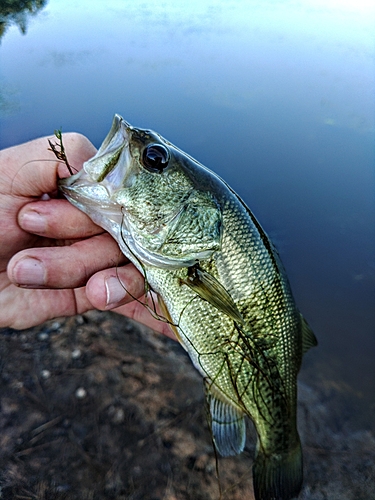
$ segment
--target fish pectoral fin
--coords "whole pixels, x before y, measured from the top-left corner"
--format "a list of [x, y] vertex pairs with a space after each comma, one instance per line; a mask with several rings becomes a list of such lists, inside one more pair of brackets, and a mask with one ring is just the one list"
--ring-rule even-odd
[[304, 317], [301, 314], [302, 330], [302, 353], [304, 354], [312, 347], [317, 346], [318, 342], [313, 332]]
[[224, 313], [240, 325], [244, 325], [244, 320], [232, 298], [220, 282], [214, 277], [212, 275], [196, 266], [189, 267], [189, 275], [187, 279], [181, 281], [188, 286], [202, 298], [220, 311]]
[[221, 456], [231, 456], [236, 455], [242, 452], [244, 448], [246, 439], [246, 431], [244, 415], [241, 411], [230, 404], [225, 403], [207, 391], [207, 400], [210, 412], [211, 428], [214, 443], [217, 450]]

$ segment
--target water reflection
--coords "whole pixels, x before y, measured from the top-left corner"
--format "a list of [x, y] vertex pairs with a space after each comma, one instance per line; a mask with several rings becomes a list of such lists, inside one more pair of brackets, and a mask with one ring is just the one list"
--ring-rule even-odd
[[26, 1], [22, 0], [9, 0], [6, 2], [0, 2], [0, 40], [10, 25], [17, 25], [22, 34], [26, 34], [29, 17], [37, 15], [46, 5], [48, 0], [30, 0]]
[[55, 50], [49, 52], [40, 62], [41, 65], [52, 65], [57, 68], [64, 68], [68, 66], [85, 64], [86, 62], [90, 61], [90, 58], [95, 57], [95, 53], [88, 50], [68, 51], [61, 51]]

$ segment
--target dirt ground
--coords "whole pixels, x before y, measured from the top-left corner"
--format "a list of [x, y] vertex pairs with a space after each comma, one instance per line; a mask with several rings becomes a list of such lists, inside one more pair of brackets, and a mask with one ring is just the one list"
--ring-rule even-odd
[[[254, 447], [254, 433], [249, 424], [249, 439], [244, 453], [236, 458], [218, 458], [218, 481], [216, 461], [205, 414], [202, 380], [179, 345], [115, 314], [93, 312], [77, 317], [49, 322], [39, 327], [20, 332], [7, 329], [0, 330], [1, 385], [0, 440], [0, 499], [47, 500], [212, 500], [221, 498], [228, 500], [253, 500], [251, 470]], [[334, 400], [332, 387], [323, 387], [321, 394], [302, 384], [299, 389], [299, 423], [305, 458], [305, 481], [300, 500], [375, 500], [375, 439], [370, 431], [352, 431], [340, 422], [341, 411], [330, 408], [329, 402]]]

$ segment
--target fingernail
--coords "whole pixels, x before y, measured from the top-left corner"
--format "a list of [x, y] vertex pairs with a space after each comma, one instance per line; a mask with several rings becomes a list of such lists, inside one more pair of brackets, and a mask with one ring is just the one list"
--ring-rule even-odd
[[45, 268], [42, 262], [34, 258], [28, 258], [28, 257], [20, 260], [15, 266], [13, 270], [13, 277], [16, 283], [17, 283], [21, 286], [41, 286], [45, 284], [46, 276]]
[[43, 233], [47, 230], [47, 225], [45, 217], [39, 213], [33, 210], [25, 213], [20, 217], [20, 226], [25, 230], [30, 232]]
[[106, 292], [106, 308], [109, 309], [115, 306], [126, 297], [126, 291], [119, 279], [116, 277], [110, 277], [105, 280]]

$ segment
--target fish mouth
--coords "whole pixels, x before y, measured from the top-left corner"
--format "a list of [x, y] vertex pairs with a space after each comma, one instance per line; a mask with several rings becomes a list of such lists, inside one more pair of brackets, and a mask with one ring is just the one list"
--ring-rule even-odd
[[116, 113], [114, 116], [111, 128], [107, 135], [103, 141], [95, 157], [106, 152], [114, 147], [120, 141], [122, 135], [123, 140], [129, 141], [129, 133], [133, 128], [123, 117]]
[[90, 207], [98, 206], [105, 211], [112, 211], [118, 210], [119, 205], [110, 199], [110, 192], [105, 184], [99, 184], [92, 180], [84, 170], [82, 170], [75, 175], [59, 180], [59, 188], [66, 198], [76, 206], [91, 216]]
[[97, 224], [102, 225], [104, 216], [119, 224], [122, 217], [121, 206], [112, 199], [112, 195], [123, 186], [130, 161], [129, 143], [132, 126], [116, 113], [113, 120], [111, 128], [96, 154], [83, 164], [83, 168], [76, 174], [59, 180], [58, 185], [60, 190], [71, 203], [91, 217]]

